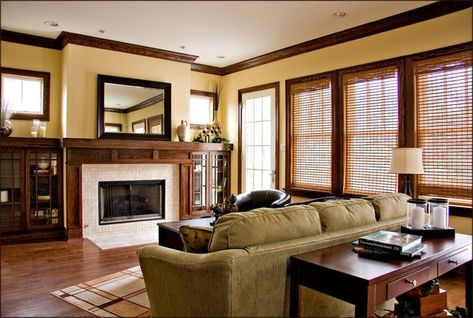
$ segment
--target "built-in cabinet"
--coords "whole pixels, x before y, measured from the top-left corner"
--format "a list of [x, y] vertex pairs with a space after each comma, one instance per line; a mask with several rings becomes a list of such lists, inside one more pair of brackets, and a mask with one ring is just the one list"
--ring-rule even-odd
[[212, 215], [210, 209], [213, 204], [223, 203], [229, 196], [230, 152], [195, 152], [192, 153], [191, 198], [191, 216], [195, 217]]
[[7, 138], [9, 140], [2, 140], [2, 150], [0, 154], [0, 226], [2, 242], [14, 242], [56, 239], [64, 238], [65, 234], [63, 223], [62, 192], [62, 150], [58, 139]]

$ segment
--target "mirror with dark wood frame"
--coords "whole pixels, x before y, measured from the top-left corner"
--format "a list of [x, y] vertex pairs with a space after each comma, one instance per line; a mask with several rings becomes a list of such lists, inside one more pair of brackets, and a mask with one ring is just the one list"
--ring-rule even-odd
[[99, 74], [98, 77], [97, 123], [98, 131], [98, 138], [148, 139], [155, 140], [171, 140], [171, 84], [169, 83], [137, 79], [103, 75]]

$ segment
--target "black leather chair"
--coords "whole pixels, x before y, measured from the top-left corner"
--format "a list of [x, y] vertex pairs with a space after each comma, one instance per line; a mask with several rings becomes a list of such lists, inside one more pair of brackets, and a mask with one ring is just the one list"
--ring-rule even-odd
[[286, 206], [301, 205], [306, 205], [315, 202], [323, 202], [331, 200], [348, 200], [352, 199], [350, 197], [335, 195], [330, 195], [332, 196], [328, 196], [320, 197], [316, 198], [303, 201], [302, 201], [291, 203], [286, 204]]
[[282, 191], [274, 189], [269, 189], [265, 190], [257, 190], [249, 192], [244, 193], [237, 195], [237, 200], [235, 204], [238, 206], [238, 212], [248, 211], [256, 208], [267, 207], [275, 208], [282, 207], [291, 202], [291, 196], [288, 194]]

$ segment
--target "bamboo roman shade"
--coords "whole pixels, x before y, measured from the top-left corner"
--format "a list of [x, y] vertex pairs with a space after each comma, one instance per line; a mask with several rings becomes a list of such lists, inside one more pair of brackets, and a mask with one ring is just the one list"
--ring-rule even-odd
[[418, 178], [417, 190], [419, 195], [444, 197], [454, 199], [467, 200], [467, 205], [471, 206], [472, 189], [472, 51], [458, 53], [415, 62], [414, 66], [415, 82], [415, 92], [417, 115], [417, 146], [423, 148], [423, 158], [425, 173]]
[[391, 149], [398, 146], [398, 121], [399, 103], [398, 80], [398, 70], [396, 66], [389, 66], [380, 68], [342, 74], [345, 114], [345, 186], [344, 193], [365, 195], [383, 192], [396, 192], [398, 176], [390, 172]]
[[332, 95], [331, 80], [327, 78], [323, 78], [314, 80], [290, 84], [290, 102], [292, 121], [291, 156], [291, 186], [296, 187], [325, 192], [331, 192], [331, 154], [332, 132]]

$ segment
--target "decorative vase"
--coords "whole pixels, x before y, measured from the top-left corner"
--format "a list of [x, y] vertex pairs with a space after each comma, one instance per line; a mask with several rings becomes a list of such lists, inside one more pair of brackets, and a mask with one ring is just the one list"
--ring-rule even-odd
[[11, 122], [5, 119], [4, 124], [1, 128], [0, 126], [0, 136], [5, 136], [5, 137], [9, 136], [12, 132], [13, 131], [13, 127], [11, 126]]
[[190, 141], [190, 128], [187, 121], [183, 120], [181, 120], [181, 125], [179, 125], [177, 130], [179, 141], [183, 141], [188, 142]]

